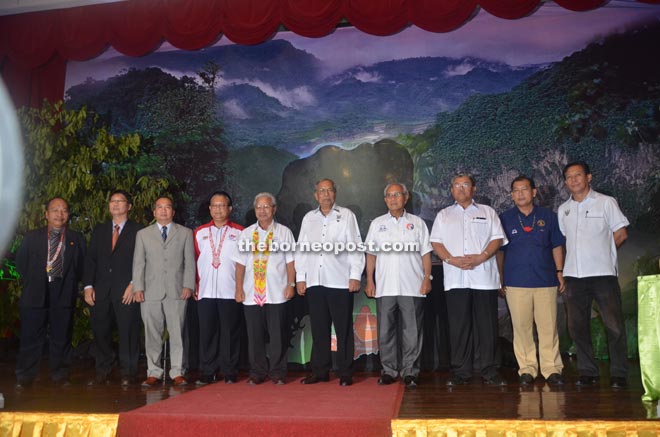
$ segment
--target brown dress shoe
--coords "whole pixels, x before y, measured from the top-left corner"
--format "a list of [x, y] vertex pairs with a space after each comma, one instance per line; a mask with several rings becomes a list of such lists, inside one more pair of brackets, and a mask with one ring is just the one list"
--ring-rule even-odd
[[159, 379], [155, 377], [149, 376], [146, 380], [142, 382], [141, 386], [144, 387], [153, 387], [158, 384], [162, 383], [161, 379]]
[[182, 376], [178, 376], [173, 379], [173, 385], [176, 387], [186, 386], [188, 383], [186, 379]]

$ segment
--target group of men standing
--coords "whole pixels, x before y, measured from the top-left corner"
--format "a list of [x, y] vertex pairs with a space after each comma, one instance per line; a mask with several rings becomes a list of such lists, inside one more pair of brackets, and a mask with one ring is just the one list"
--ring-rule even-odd
[[[112, 220], [95, 228], [86, 255], [84, 238], [67, 228], [68, 206], [62, 198], [51, 199], [46, 206], [47, 227], [28, 233], [17, 255], [17, 267], [25, 281], [21, 304], [21, 342], [16, 372], [19, 386], [31, 385], [37, 375], [41, 349], [50, 323], [50, 370], [55, 383], [68, 383], [72, 321], [78, 278], [82, 277], [96, 345], [96, 377], [91, 384], [108, 383], [114, 355], [111, 340], [112, 324], [118, 325], [121, 385], [128, 385], [136, 381], [140, 334], [140, 313], [144, 324], [148, 372], [142, 386], [153, 386], [163, 381], [162, 348], [167, 327], [171, 363], [169, 375], [175, 386], [186, 385], [183, 334], [186, 300], [193, 296], [198, 302], [200, 334], [200, 386], [213, 382], [220, 373], [227, 384], [237, 382], [242, 318], [248, 334], [249, 384], [257, 385], [269, 378], [274, 384], [284, 384], [287, 371], [288, 330], [285, 303], [297, 293], [307, 300], [312, 332], [311, 373], [300, 381], [305, 385], [329, 381], [332, 368], [331, 331], [333, 324], [336, 332], [336, 365], [340, 386], [353, 384], [353, 297], [360, 289], [366, 256], [360, 251], [277, 251], [273, 247], [296, 246], [291, 230], [274, 220], [278, 204], [272, 193], [259, 193], [253, 201], [257, 222], [245, 229], [231, 221], [232, 199], [225, 191], [214, 192], [209, 199], [210, 222], [192, 231], [175, 223], [172, 199], [162, 196], [153, 204], [156, 223], [143, 229], [127, 218], [132, 204], [129, 193], [119, 190], [112, 193], [108, 202]], [[578, 385], [592, 385], [598, 381], [589, 328], [592, 300], [597, 302], [607, 330], [610, 348], [612, 388], [626, 386], [626, 342], [617, 275], [616, 249], [626, 238], [627, 221], [614, 199], [591, 190], [590, 168], [583, 162], [567, 164], [563, 175], [572, 197], [559, 208], [559, 215], [533, 204], [537, 192], [532, 179], [521, 175], [510, 184], [515, 207], [498, 216], [491, 207], [475, 202], [476, 182], [470, 174], [459, 174], [452, 179], [450, 190], [455, 203], [438, 213], [430, 234], [424, 220], [404, 210], [410, 194], [403, 183], [390, 183], [384, 189], [384, 200], [389, 212], [372, 220], [367, 237], [365, 294], [377, 300], [378, 339], [382, 369], [379, 384], [390, 385], [400, 378], [408, 388], [417, 386], [423, 327], [423, 299], [431, 290], [431, 251], [443, 261], [451, 355], [451, 386], [470, 383], [476, 369], [486, 384], [504, 385], [498, 362], [498, 293], [506, 296], [514, 327], [514, 351], [520, 367], [520, 384], [530, 384], [541, 374], [551, 384], [564, 384], [556, 326], [558, 293], [565, 293], [570, 331], [578, 349]], [[320, 206], [304, 215], [297, 244], [362, 244], [356, 217], [349, 209], [336, 205], [337, 186], [331, 179], [317, 181], [313, 195]], [[415, 250], [391, 251], [394, 243], [406, 243]], [[540, 360], [537, 364], [533, 327], [536, 323]]]

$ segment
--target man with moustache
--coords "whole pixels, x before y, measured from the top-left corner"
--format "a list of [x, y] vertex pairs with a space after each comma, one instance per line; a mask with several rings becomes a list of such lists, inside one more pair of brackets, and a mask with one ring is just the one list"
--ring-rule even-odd
[[197, 272], [197, 287], [194, 295], [197, 301], [200, 335], [200, 365], [201, 375], [196, 385], [204, 385], [214, 382], [216, 371], [221, 370], [226, 384], [235, 383], [237, 379], [240, 348], [240, 330], [243, 313], [242, 305], [235, 301], [235, 285], [236, 265], [233, 259], [237, 251], [237, 242], [243, 227], [231, 221], [229, 217], [232, 211], [232, 200], [229, 194], [224, 191], [217, 191], [212, 194], [209, 200], [209, 209], [212, 220], [194, 230], [194, 237]]
[[[452, 180], [450, 190], [455, 203], [439, 212], [433, 224], [430, 239], [435, 252], [443, 262], [444, 281], [448, 311], [452, 377], [447, 382], [448, 387], [470, 383], [474, 364], [478, 365], [484, 384], [502, 386], [507, 382], [500, 376], [497, 358], [498, 332], [498, 291], [500, 287], [500, 280], [494, 255], [501, 245], [507, 241], [498, 216], [491, 207], [477, 203], [473, 199], [476, 189], [475, 179], [469, 174], [459, 173]], [[475, 337], [479, 352], [474, 353]], [[479, 357], [479, 362], [474, 362], [475, 355]]]
[[248, 352], [250, 364], [250, 375], [247, 383], [251, 385], [262, 384], [267, 376], [275, 385], [284, 385], [287, 372], [288, 329], [286, 313], [288, 300], [295, 296], [295, 281], [294, 258], [291, 249], [295, 241], [289, 228], [278, 223], [274, 219], [277, 208], [276, 199], [271, 193], [263, 192], [255, 195], [254, 206], [257, 222], [244, 230], [240, 235], [239, 251], [235, 252], [234, 259], [236, 263], [236, 278], [235, 301], [243, 304], [244, 308], [248, 335]]
[[195, 260], [192, 230], [172, 222], [175, 213], [172, 198], [162, 196], [156, 200], [153, 211], [156, 223], [137, 232], [133, 264], [133, 285], [135, 301], [141, 302], [141, 314], [145, 329], [145, 345], [147, 360], [147, 378], [141, 385], [145, 387], [152, 387], [162, 382], [164, 370], [161, 366], [162, 339], [166, 325], [169, 338], [171, 367], [169, 373], [175, 387], [188, 384], [184, 377], [182, 332], [184, 324], [187, 299], [191, 297], [195, 286]]
[[311, 357], [312, 374], [302, 379], [301, 384], [312, 384], [329, 381], [329, 373], [332, 367], [331, 344], [331, 327], [334, 322], [337, 339], [337, 352], [336, 359], [340, 386], [352, 386], [352, 367], [354, 351], [353, 318], [353, 294], [361, 289], [361, 277], [365, 261], [363, 253], [342, 251], [338, 253], [318, 251], [300, 251], [301, 244], [343, 244], [350, 243], [361, 244], [361, 239], [357, 219], [351, 210], [335, 205], [336, 185], [331, 179], [322, 179], [316, 183], [314, 195], [319, 207], [307, 213], [303, 219], [298, 239], [298, 250], [295, 255], [296, 285], [298, 294], [307, 298], [313, 341]]
[[20, 343], [16, 366], [17, 388], [21, 389], [32, 385], [38, 374], [44, 344], [48, 333], [49, 348], [49, 364], [51, 380], [57, 385], [69, 386], [69, 371], [71, 366], [73, 318], [78, 290], [78, 283], [83, 271], [85, 241], [82, 235], [67, 228], [69, 217], [69, 206], [67, 201], [60, 197], [55, 197], [47, 201], [45, 215], [48, 226], [26, 233], [16, 255], [16, 268], [22, 279], [23, 287], [19, 303], [21, 325], [20, 332]]
[[109, 209], [112, 219], [108, 222], [96, 226], [92, 234], [86, 258], [83, 280], [85, 301], [90, 307], [90, 322], [94, 336], [95, 347], [96, 377], [87, 385], [104, 384], [109, 382], [114, 356], [112, 341], [113, 322], [117, 325], [119, 341], [118, 355], [122, 386], [129, 386], [137, 377], [137, 370], [140, 347], [140, 306], [133, 293], [132, 272], [136, 233], [143, 227], [127, 218], [132, 206], [131, 194], [123, 190], [116, 190], [111, 193], [109, 200]]
[[[422, 219], [407, 212], [404, 208], [409, 198], [409, 194], [405, 185], [400, 183], [392, 183], [387, 185], [384, 191], [384, 199], [388, 209], [388, 213], [374, 219], [371, 224], [366, 239], [367, 244], [366, 267], [367, 281], [365, 292], [367, 296], [376, 298], [377, 310], [378, 341], [381, 364], [383, 368], [378, 383], [382, 385], [392, 384], [400, 374], [406, 387], [412, 388], [417, 386], [420, 368], [419, 363], [423, 339], [423, 299], [431, 290], [432, 247], [429, 241], [429, 233], [426, 225]], [[398, 243], [417, 246], [415, 251], [391, 251], [393, 243]], [[401, 342], [398, 341], [397, 330], [401, 326]], [[401, 367], [397, 364], [401, 355]]]
[[[557, 332], [557, 296], [564, 291], [564, 280], [562, 270], [564, 261], [563, 250], [564, 238], [559, 229], [556, 213], [546, 208], [536, 206], [534, 202], [537, 192], [534, 182], [531, 178], [522, 175], [515, 178], [511, 184], [512, 198], [515, 206], [499, 215], [509, 243], [496, 253], [501, 281], [501, 294], [506, 298], [512, 321], [514, 352], [519, 366], [520, 384], [525, 385], [532, 384], [540, 371], [550, 385], [560, 385], [564, 383], [562, 375], [563, 364], [559, 350], [559, 340]], [[538, 361], [537, 348], [534, 338], [534, 325], [538, 335]]]
[[610, 364], [610, 384], [613, 389], [626, 388], [628, 371], [626, 334], [622, 308], [620, 287], [618, 281], [618, 267], [617, 250], [627, 238], [628, 221], [621, 211], [615, 199], [591, 189], [592, 174], [588, 165], [583, 160], [567, 164], [563, 171], [565, 183], [572, 196], [558, 209], [559, 226], [566, 239], [566, 259], [563, 272], [566, 286], [565, 296], [568, 315], [569, 332], [576, 346], [579, 377], [576, 386], [591, 386], [599, 382], [599, 369], [593, 351], [590, 327], [592, 304], [595, 300], [607, 333]]

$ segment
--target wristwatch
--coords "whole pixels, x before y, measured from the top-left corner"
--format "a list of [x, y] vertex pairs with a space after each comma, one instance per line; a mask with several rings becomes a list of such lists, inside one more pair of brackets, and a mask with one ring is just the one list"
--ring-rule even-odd
[[296, 283], [295, 282], [291, 282], [287, 284], [289, 285], [288, 286], [295, 288], [296, 287]]
[[433, 280], [433, 275], [430, 275], [426, 276], [425, 274], [425, 277], [427, 277], [431, 280]]

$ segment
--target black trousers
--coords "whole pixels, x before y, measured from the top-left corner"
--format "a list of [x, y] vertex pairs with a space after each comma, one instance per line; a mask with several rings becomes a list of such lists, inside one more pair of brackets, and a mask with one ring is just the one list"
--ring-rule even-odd
[[121, 302], [121, 297], [112, 297], [105, 300], [95, 302], [95, 305], [90, 307], [90, 323], [94, 335], [96, 371], [97, 376], [103, 377], [110, 374], [114, 357], [114, 350], [112, 342], [112, 335], [113, 325], [117, 326], [119, 341], [118, 354], [121, 376], [132, 378], [136, 377], [140, 348], [141, 319], [139, 302], [126, 305]]
[[496, 290], [456, 289], [452, 289], [446, 292], [451, 356], [451, 370], [454, 375], [463, 378], [470, 378], [475, 367], [479, 368], [483, 378], [489, 379], [497, 374], [499, 370], [499, 363], [497, 358], [498, 340], [498, 294]]
[[50, 375], [53, 381], [65, 381], [68, 377], [71, 364], [72, 347], [71, 342], [72, 336], [74, 307], [62, 307], [57, 305], [59, 298], [62, 281], [57, 281], [48, 284], [48, 297], [46, 307], [28, 308], [20, 308], [21, 325], [20, 334], [20, 343], [16, 366], [16, 375], [18, 383], [30, 383], [36, 378], [39, 372], [40, 362], [46, 337], [49, 341], [49, 363]]
[[332, 367], [331, 342], [331, 326], [334, 322], [337, 341], [337, 351], [336, 355], [337, 373], [339, 377], [352, 376], [354, 351], [353, 314], [353, 306], [354, 294], [345, 289], [336, 289], [320, 286], [307, 287], [306, 298], [308, 304], [313, 342], [311, 356], [311, 366], [313, 374], [319, 377], [327, 377]]
[[237, 375], [240, 355], [241, 320], [243, 316], [243, 305], [232, 299], [212, 299], [204, 298], [197, 302], [199, 322], [200, 354], [200, 369], [202, 376], [213, 376], [219, 369], [225, 377]]
[[250, 365], [250, 377], [263, 378], [267, 376], [274, 380], [284, 378], [287, 373], [289, 334], [287, 323], [287, 303], [280, 304], [267, 304], [263, 306], [253, 305], [245, 305], [244, 310], [248, 336], [248, 353]]
[[616, 276], [599, 276], [583, 278], [566, 277], [566, 287], [565, 298], [568, 315], [568, 324], [569, 332], [576, 345], [578, 373], [582, 376], [599, 376], [599, 367], [594, 355], [591, 334], [591, 322], [592, 302], [596, 301], [607, 335], [610, 363], [610, 376], [615, 377], [627, 377], [628, 370], [627, 353], [627, 342], [625, 324], [622, 309], [620, 285]]

